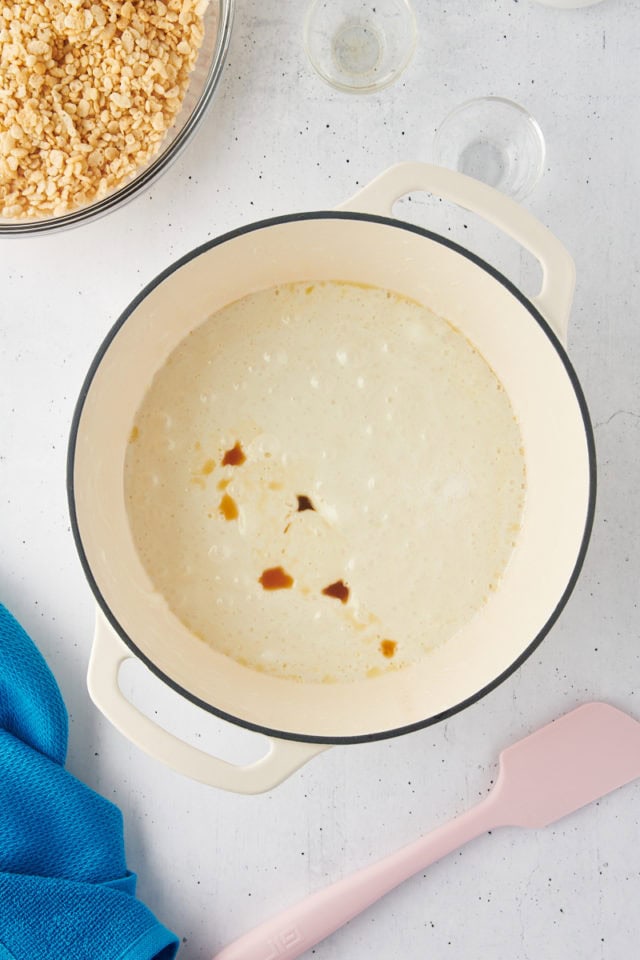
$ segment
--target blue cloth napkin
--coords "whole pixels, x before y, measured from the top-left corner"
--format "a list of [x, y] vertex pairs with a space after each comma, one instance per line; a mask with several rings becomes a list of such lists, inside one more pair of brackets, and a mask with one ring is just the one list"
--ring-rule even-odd
[[157, 921], [153, 915], [135, 896], [136, 876], [126, 870], [122, 818], [119, 809], [64, 770], [68, 729], [67, 713], [57, 684], [39, 651], [13, 617], [0, 604], [0, 960], [173, 960], [178, 950], [178, 939]]

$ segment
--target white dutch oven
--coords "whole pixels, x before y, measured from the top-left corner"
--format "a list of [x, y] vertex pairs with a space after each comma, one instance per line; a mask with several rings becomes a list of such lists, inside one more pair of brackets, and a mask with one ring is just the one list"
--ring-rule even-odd
[[[119, 730], [147, 752], [190, 777], [236, 792], [256, 793], [271, 788], [329, 744], [354, 743], [397, 735], [446, 718], [486, 694], [522, 663], [555, 622], [577, 579], [591, 529], [595, 495], [595, 461], [592, 433], [581, 389], [563, 348], [574, 284], [574, 263], [559, 242], [526, 211], [485, 185], [450, 171], [421, 164], [402, 164], [387, 171], [337, 211], [291, 215], [247, 226], [203, 245], [160, 275], [130, 305], [103, 343], [85, 381], [73, 422], [69, 454], [69, 500], [76, 543], [99, 608], [88, 679], [92, 700]], [[257, 673], [210, 649], [187, 630], [155, 591], [138, 557], [128, 523], [123, 490], [124, 457], [134, 415], [153, 376], [177, 344], [216, 310], [248, 293], [286, 282], [337, 279], [390, 288], [418, 301], [454, 324], [477, 346], [505, 386], [521, 428], [526, 454], [527, 492], [520, 540], [498, 590], [463, 629], [418, 665], [367, 680], [345, 684], [306, 684]], [[173, 688], [209, 712], [270, 736], [271, 750], [254, 765], [237, 767], [182, 742], [139, 712], [122, 694], [117, 681], [120, 664], [135, 655]], [[394, 201], [414, 190], [427, 190], [484, 216], [535, 255], [543, 269], [542, 291], [530, 301], [489, 265], [443, 237], [390, 218]]]

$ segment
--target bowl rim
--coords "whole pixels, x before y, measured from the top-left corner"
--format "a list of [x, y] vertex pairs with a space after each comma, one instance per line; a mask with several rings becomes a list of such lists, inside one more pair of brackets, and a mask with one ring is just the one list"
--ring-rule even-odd
[[110, 212], [125, 205], [154, 183], [181, 154], [197, 130], [218, 86], [226, 62], [235, 12], [235, 0], [218, 0], [219, 16], [215, 49], [203, 91], [183, 126], [166, 150], [156, 155], [149, 164], [120, 187], [96, 202], [79, 207], [60, 216], [51, 216], [29, 220], [18, 220], [0, 219], [0, 237], [21, 237], [56, 233], [101, 218]]
[[[99, 607], [111, 627], [133, 654], [161, 680], [177, 693], [205, 711], [233, 724], [266, 736], [284, 740], [331, 745], [343, 745], [379, 741], [417, 731], [448, 719], [482, 699], [509, 678], [534, 652], [559, 618], [577, 583], [584, 563], [594, 523], [597, 482], [595, 438], [587, 403], [577, 374], [562, 343], [534, 304], [503, 274], [476, 254], [452, 240], [425, 228], [390, 217], [375, 214], [338, 210], [324, 210], [283, 215], [257, 221], [231, 230], [196, 247], [163, 270], [141, 290], [120, 315], [99, 346], [83, 382], [73, 414], [67, 452], [67, 494], [71, 529], [82, 568]], [[564, 368], [575, 396], [584, 431], [588, 465], [588, 496], [583, 531], [573, 568], [562, 594], [540, 630], [508, 667], [472, 695], [440, 712], [421, 720], [389, 729], [354, 735], [324, 736], [275, 729], [231, 714], [193, 694], [161, 669], [136, 644], [119, 623], [95, 579], [82, 542], [75, 502], [75, 453], [82, 413], [94, 378], [109, 348], [119, 331], [141, 303], [172, 274], [197, 257], [234, 238], [273, 226], [302, 221], [327, 219], [363, 221], [405, 230], [445, 246], [472, 262], [499, 283], [522, 305], [549, 340]]]

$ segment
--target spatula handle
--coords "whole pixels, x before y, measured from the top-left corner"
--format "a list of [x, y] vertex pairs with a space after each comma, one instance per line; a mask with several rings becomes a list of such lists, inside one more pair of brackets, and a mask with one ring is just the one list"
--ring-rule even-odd
[[292, 907], [260, 925], [225, 948], [216, 956], [215, 960], [293, 960], [339, 928], [409, 877], [496, 825], [491, 794], [486, 799], [465, 813], [398, 851], [309, 896]]

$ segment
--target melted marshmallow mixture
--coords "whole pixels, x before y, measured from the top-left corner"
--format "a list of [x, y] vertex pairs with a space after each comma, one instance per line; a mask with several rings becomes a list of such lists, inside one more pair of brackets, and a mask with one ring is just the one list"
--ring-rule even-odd
[[156, 375], [137, 414], [126, 456], [124, 486], [132, 534], [146, 572], [178, 618], [205, 643], [252, 669], [307, 682], [352, 681], [413, 664], [460, 629], [483, 606], [503, 574], [516, 540], [524, 501], [525, 471], [521, 436], [508, 397], [489, 365], [462, 334], [419, 304], [386, 290], [336, 282], [285, 285], [250, 295], [220, 310], [182, 341]]

